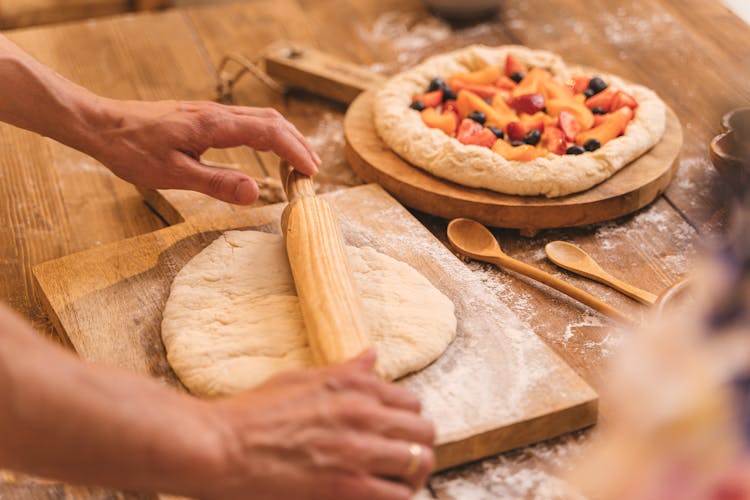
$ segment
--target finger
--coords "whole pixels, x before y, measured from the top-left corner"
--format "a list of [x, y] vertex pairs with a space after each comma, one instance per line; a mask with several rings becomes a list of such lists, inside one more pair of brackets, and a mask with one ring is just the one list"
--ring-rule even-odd
[[190, 189], [229, 203], [247, 205], [257, 201], [259, 194], [259, 190], [255, 181], [244, 173], [230, 169], [206, 166], [184, 155], [182, 162], [184, 167], [174, 187], [180, 189]]
[[[328, 385], [339, 390], [351, 390], [368, 394], [374, 397], [386, 406], [400, 409], [419, 414], [421, 410], [421, 405], [417, 397], [408, 390], [398, 385], [381, 380], [370, 374], [372, 369], [361, 360], [355, 359], [350, 366], [341, 365], [338, 371], [331, 374], [333, 379]], [[355, 372], [358, 366], [363, 368]], [[355, 363], [364, 363], [359, 365]]]
[[433, 423], [429, 420], [415, 413], [398, 408], [391, 408], [380, 405], [370, 400], [360, 398], [356, 400], [360, 404], [351, 404], [350, 399], [354, 401], [353, 397], [342, 393], [342, 397], [348, 397], [347, 402], [336, 408], [334, 414], [339, 422], [346, 427], [360, 432], [364, 432], [388, 438], [417, 442], [431, 447], [435, 440], [435, 431]]
[[369, 462], [366, 466], [373, 475], [399, 480], [407, 484], [414, 490], [418, 489], [423, 486], [435, 466], [434, 453], [431, 448], [406, 441], [402, 441], [379, 439], [373, 439], [367, 444], [370, 451]]
[[[225, 106], [226, 109], [243, 120], [254, 120], [257, 127], [258, 122], [262, 122], [262, 131], [258, 136], [264, 144], [243, 142], [242, 144], [266, 150], [270, 149], [289, 161], [294, 166], [304, 173], [310, 175], [315, 174], [322, 161], [303, 134], [290, 122], [283, 117], [278, 111], [272, 108], [257, 108], [230, 106]], [[273, 143], [279, 142], [279, 138], [270, 137], [263, 140], [268, 134], [273, 135], [283, 136], [287, 135], [297, 141], [297, 145], [289, 141], [284, 147], [291, 145], [301, 147], [308, 155], [299, 155], [299, 160], [295, 160], [291, 155], [287, 156], [281, 151], [274, 147]], [[215, 146], [219, 147], [230, 147], [228, 146]]]
[[322, 163], [321, 159], [312, 146], [306, 137], [298, 130], [296, 126], [287, 120], [286, 124], [287, 123], [293, 135], [298, 138], [308, 151], [311, 155], [317, 166], [320, 167]]
[[434, 424], [429, 420], [416, 414], [398, 409], [383, 408], [376, 414], [372, 414], [365, 424], [372, 431], [382, 436], [389, 438], [416, 442], [430, 447], [433, 446], [435, 439], [435, 431]]

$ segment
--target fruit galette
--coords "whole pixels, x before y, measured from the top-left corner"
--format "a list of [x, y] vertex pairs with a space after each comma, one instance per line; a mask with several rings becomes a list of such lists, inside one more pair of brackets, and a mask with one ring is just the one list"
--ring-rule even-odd
[[534, 50], [519, 46], [472, 46], [465, 49], [431, 58], [413, 69], [390, 79], [376, 96], [374, 114], [377, 131], [388, 146], [407, 161], [435, 175], [466, 186], [488, 189], [508, 194], [556, 197], [585, 190], [603, 181], [653, 147], [662, 137], [665, 127], [665, 105], [654, 92], [642, 86], [628, 83], [615, 76], [566, 65], [559, 56], [546, 51]]

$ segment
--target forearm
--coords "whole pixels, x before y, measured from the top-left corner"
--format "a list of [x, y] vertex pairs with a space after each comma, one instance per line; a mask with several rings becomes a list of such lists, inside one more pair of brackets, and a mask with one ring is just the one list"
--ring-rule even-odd
[[0, 120], [54, 139], [67, 145], [90, 154], [94, 147], [93, 142], [97, 136], [97, 132], [111, 120], [104, 113], [103, 99], [84, 88], [69, 81], [31, 57], [5, 37], [0, 34]]
[[124, 372], [83, 364], [72, 355], [42, 339], [21, 320], [0, 305], [0, 467], [23, 470], [44, 476], [121, 488], [158, 491], [194, 495], [202, 491], [202, 486], [215, 479], [223, 464], [221, 431], [209, 417], [208, 404], [164, 387], [155, 381]]

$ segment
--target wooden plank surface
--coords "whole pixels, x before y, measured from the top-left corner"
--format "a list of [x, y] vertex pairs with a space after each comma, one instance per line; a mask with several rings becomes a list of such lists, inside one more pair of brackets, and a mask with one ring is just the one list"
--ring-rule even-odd
[[[412, 265], [455, 303], [458, 322], [456, 339], [432, 365], [400, 381], [421, 400], [424, 412], [436, 422], [438, 468], [446, 468], [592, 425], [596, 420], [598, 398], [591, 388], [530, 330], [519, 326], [516, 317], [472, 273], [402, 206], [375, 184], [338, 191], [325, 196], [335, 208], [345, 241], [356, 246], [368, 246]], [[85, 361], [120, 367], [160, 379], [173, 386], [182, 386], [168, 364], [160, 336], [162, 312], [174, 275], [195, 255], [227, 229], [258, 228], [278, 232], [283, 204], [232, 214], [221, 220], [210, 214], [161, 230], [38, 265], [33, 273], [43, 292], [50, 316]]]
[[[387, 75], [407, 67], [434, 53], [474, 43], [523, 43], [560, 52], [569, 60], [598, 67], [651, 86], [675, 109], [686, 130], [679, 173], [666, 197], [637, 214], [607, 224], [571, 230], [544, 232], [535, 240], [519, 239], [516, 232], [497, 231], [504, 248], [513, 256], [556, 273], [619, 308], [637, 315], [642, 307], [606, 287], [558, 270], [544, 259], [543, 245], [553, 239], [565, 239], [584, 247], [616, 275], [655, 293], [688, 272], [704, 238], [724, 228], [725, 211], [716, 176], [708, 161], [707, 142], [719, 129], [718, 119], [727, 109], [749, 102], [750, 29], [716, 0], [602, 1], [593, 8], [572, 0], [557, 1], [554, 8], [540, 0], [506, 2], [497, 18], [474, 24], [451, 25], [427, 14], [419, 0], [350, 1], [336, 0], [257, 0], [252, 2], [189, 9], [181, 17], [173, 13], [16, 31], [9, 35], [26, 49], [67, 76], [108, 95], [131, 98], [212, 98], [215, 67], [223, 54], [231, 50], [254, 56], [278, 37], [300, 41]], [[0, 297], [51, 334], [29, 271], [34, 263], [156, 229], [163, 224], [144, 207], [133, 189], [97, 167], [95, 163], [47, 140], [2, 125], [0, 165]], [[474, 263], [469, 266], [511, 309], [595, 387], [601, 387], [602, 366], [616, 350], [619, 338], [600, 325], [599, 318], [564, 298], [511, 275]], [[587, 442], [586, 434], [528, 448], [443, 474], [431, 481], [432, 491], [441, 498], [535, 497], [564, 488], [553, 469], [565, 468]], [[311, 138], [324, 160], [330, 180], [323, 188], [358, 182], [344, 162], [342, 107], [313, 96], [296, 94], [283, 99], [251, 79], [243, 79], [234, 90], [237, 103], [278, 106]], [[113, 493], [0, 474], [0, 494], [5, 498], [110, 498]], [[243, 151], [212, 157], [218, 161], [245, 165], [253, 175], [265, 175], [252, 154]], [[439, 238], [444, 236], [444, 221], [417, 214]], [[274, 157], [260, 155], [274, 171]]]

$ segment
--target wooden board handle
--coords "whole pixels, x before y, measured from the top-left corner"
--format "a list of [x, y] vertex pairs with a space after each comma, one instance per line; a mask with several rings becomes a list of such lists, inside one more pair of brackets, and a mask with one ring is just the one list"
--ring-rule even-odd
[[386, 79], [365, 68], [337, 58], [323, 52], [306, 47], [286, 47], [269, 53], [264, 56], [266, 72], [270, 77], [286, 86], [301, 89], [348, 105], [361, 93], [369, 87], [381, 84]]
[[292, 169], [287, 161], [281, 161], [281, 176], [289, 202], [282, 216], [282, 228], [285, 238], [288, 257], [313, 357], [317, 365], [341, 364], [372, 348], [364, 317], [364, 310], [347, 257], [343, 238], [334, 211], [327, 201], [315, 195], [313, 182], [311, 178]]

